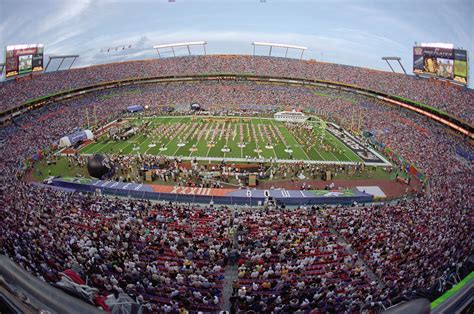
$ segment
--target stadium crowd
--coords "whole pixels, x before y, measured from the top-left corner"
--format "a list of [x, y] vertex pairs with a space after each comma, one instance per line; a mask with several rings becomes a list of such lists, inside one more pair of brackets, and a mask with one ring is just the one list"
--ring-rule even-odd
[[409, 202], [403, 201], [393, 204], [368, 208], [364, 207], [338, 208], [327, 209], [327, 215], [344, 236], [348, 238], [356, 251], [360, 252], [365, 260], [390, 290], [392, 295], [400, 294], [405, 291], [412, 291], [420, 287], [432, 286], [442, 274], [447, 265], [455, 265], [465, 256], [469, 255], [473, 245], [472, 228], [469, 222], [472, 218], [472, 200], [469, 196], [472, 192], [473, 176], [466, 173], [437, 178], [432, 180], [432, 193], [428, 197], [418, 198]]
[[109, 293], [128, 293], [137, 301], [149, 303], [149, 309], [155, 312], [169, 312], [184, 308], [191, 310], [214, 311], [219, 309], [221, 301], [223, 272], [228, 259], [230, 241], [226, 237], [229, 225], [229, 216], [225, 207], [219, 209], [204, 207], [172, 206], [98, 197], [92, 197], [47, 189], [19, 189], [3, 198], [3, 205], [9, 209], [0, 211], [2, 222], [1, 236], [2, 252], [7, 253], [23, 267], [38, 277], [50, 282], [60, 281], [60, 273], [67, 269], [72, 269], [83, 278], [88, 278], [88, 283], [100, 291], [90, 300], [96, 302]]
[[[179, 309], [213, 311], [221, 308], [224, 270], [231, 257], [234, 227], [238, 229], [239, 276], [232, 301], [235, 307], [241, 310], [288, 312], [317, 307], [329, 311], [356, 311], [379, 302], [389, 302], [408, 290], [428, 288], [449, 264], [462, 262], [470, 253], [473, 246], [472, 209], [472, 164], [454, 153], [457, 146], [472, 152], [472, 143], [417, 115], [348, 93], [258, 84], [221, 82], [217, 83], [159, 85], [139, 88], [137, 93], [99, 93], [49, 106], [18, 117], [0, 130], [1, 146], [0, 250], [33, 274], [51, 283], [57, 282], [65, 269], [72, 269], [98, 291], [92, 302], [102, 304], [97, 296], [123, 291], [156, 312], [175, 312]], [[30, 178], [19, 169], [25, 166], [24, 160], [42, 158], [57, 141], [76, 127], [104, 123], [120, 116], [124, 108], [131, 103], [149, 104], [151, 112], [159, 114], [161, 104], [181, 105], [199, 101], [206, 106], [235, 105], [235, 110], [258, 111], [261, 104], [273, 112], [287, 106], [310, 110], [350, 128], [354, 112], [361, 112], [361, 130], [372, 132], [377, 140], [413, 163], [430, 178], [429, 193], [419, 198], [371, 207], [341, 207], [324, 209], [268, 210], [253, 208], [238, 209], [235, 215], [226, 207], [162, 204], [84, 195], [26, 183]], [[365, 76], [361, 69], [349, 67], [338, 74], [333, 71], [335, 65], [252, 57], [200, 57], [122, 63], [113, 68], [109, 65], [45, 75], [30, 82], [33, 95], [15, 94], [19, 87], [25, 89], [22, 82], [1, 85], [2, 99], [7, 99], [12, 94], [16, 103], [34, 96], [83, 84], [148, 74], [162, 75], [177, 72], [194, 73], [227, 69], [242, 72], [258, 71], [283, 75], [288, 72], [310, 75], [316, 67], [328, 79], [341, 80], [380, 88], [377, 71]], [[407, 84], [429, 84], [400, 76], [399, 95]], [[356, 252], [352, 254], [338, 236], [339, 232]], [[468, 105], [462, 90], [448, 100], [461, 98]], [[428, 97], [414, 88], [412, 97]], [[385, 88], [396, 88], [397, 84], [388, 84]], [[358, 263], [360, 257], [368, 266]], [[445, 107], [453, 112], [456, 107]]]
[[287, 313], [292, 312], [302, 312], [317, 308], [323, 312], [350, 312], [359, 311], [373, 300], [374, 295], [379, 299], [387, 298], [378, 286], [377, 282], [370, 278], [365, 266], [358, 263], [357, 254], [349, 254], [344, 246], [337, 240], [337, 235], [331, 232], [327, 219], [318, 216], [315, 209], [299, 208], [295, 210], [287, 209], [271, 209], [263, 211], [256, 211], [252, 209], [244, 209], [239, 214], [240, 223], [239, 238], [241, 254], [239, 262], [238, 287], [233, 300], [235, 307], [242, 311]]
[[111, 81], [162, 76], [179, 75], [187, 75], [203, 73], [233, 73], [305, 78], [344, 83], [400, 96], [424, 103], [447, 112], [472, 124], [473, 118], [474, 99], [472, 90], [455, 86], [451, 84], [413, 77], [400, 74], [342, 65], [313, 61], [257, 56], [217, 55], [209, 56], [195, 56], [136, 61], [108, 64], [51, 73], [36, 76], [30, 80], [0, 84], [0, 97], [3, 101], [0, 110], [4, 111], [31, 99], [68, 89], [78, 88]]

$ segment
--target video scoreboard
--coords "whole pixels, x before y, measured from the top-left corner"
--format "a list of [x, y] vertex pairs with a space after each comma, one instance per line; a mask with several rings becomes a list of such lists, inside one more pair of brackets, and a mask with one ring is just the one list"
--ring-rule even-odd
[[468, 85], [468, 59], [467, 50], [457, 49], [447, 46], [443, 47], [435, 46], [415, 46], [413, 49], [413, 73], [432, 76], [451, 80], [461, 84]]
[[19, 75], [26, 74], [33, 72], [43, 71], [43, 56], [44, 48], [43, 44], [24, 44], [22, 45], [11, 45], [6, 47], [5, 70], [5, 74], [7, 78]]

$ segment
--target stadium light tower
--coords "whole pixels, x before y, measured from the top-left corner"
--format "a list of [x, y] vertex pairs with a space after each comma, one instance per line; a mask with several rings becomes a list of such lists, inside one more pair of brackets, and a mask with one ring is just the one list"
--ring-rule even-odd
[[170, 44], [156, 45], [152, 47], [157, 50], [158, 55], [161, 59], [160, 50], [160, 49], [164, 49], [171, 48], [172, 51], [174, 56], [176, 56], [174, 48], [179, 47], [187, 47], [187, 49], [190, 56], [191, 54], [190, 46], [203, 46], [204, 54], [205, 55], [207, 54], [206, 49], [207, 42], [205, 41], [195, 41], [197, 42], [192, 42], [176, 43]]
[[389, 62], [390, 61], [397, 61], [402, 69], [405, 75], [406, 73], [407, 75], [406, 71], [403, 66], [401, 62], [400, 63], [401, 59], [400, 57], [382, 57], [382, 60], [386, 61], [392, 71], [392, 72], [396, 73], [395, 72], [393, 68]]
[[273, 47], [286, 48], [285, 57], [286, 59], [289, 48], [290, 49], [301, 50], [300, 60], [301, 59], [302, 59], [304, 51], [308, 49], [308, 48], [303, 46], [299, 46], [283, 44], [274, 43], [258, 42], [254, 42], [252, 43], [253, 47], [253, 55], [255, 55], [255, 47], [258, 46], [263, 46], [270, 47], [269, 52], [269, 56], [271, 56], [272, 50]]
[[59, 71], [59, 70], [63, 63], [65, 59], [68, 59], [73, 58], [73, 60], [67, 69], [69, 70], [72, 66], [75, 61], [79, 56], [80, 55], [60, 55], [56, 56], [49, 56], [49, 59], [47, 64], [44, 70], [45, 73], [51, 61], [52, 60], [57, 59], [61, 59], [61, 61], [59, 65], [55, 71], [51, 71], [54, 72]]

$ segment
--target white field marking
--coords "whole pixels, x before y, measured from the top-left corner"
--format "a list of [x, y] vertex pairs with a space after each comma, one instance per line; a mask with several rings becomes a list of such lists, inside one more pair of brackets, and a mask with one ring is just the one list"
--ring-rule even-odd
[[[334, 153], [330, 151], [329, 153], [336, 159], [334, 160], [340, 161], [340, 159], [338, 159]], [[328, 132], [325, 133], [327, 133], [334, 139], [338, 141], [340, 140], [338, 139]], [[328, 139], [328, 142], [330, 145], [331, 146], [335, 147], [334, 146]]]
[[[173, 135], [165, 146], [165, 147], [171, 143], [173, 141], [181, 134], [187, 131], [193, 125], [190, 123], [185, 123], [184, 126], [184, 128], [178, 133], [176, 133]], [[177, 151], [181, 148], [177, 146], [177, 148], [173, 154], [174, 155], [176, 155]], [[175, 123], [179, 123], [181, 122], [177, 122]], [[175, 131], [177, 132], [177, 130]], [[179, 130], [179, 127], [178, 128]]]
[[[159, 143], [160, 141], [161, 143], [161, 139], [162, 139], [164, 135], [160, 135], [162, 136], [159, 136], [155, 138], [152, 139], [157, 141], [155, 142], [158, 142], [157, 146]], [[147, 154], [150, 149], [154, 148], [155, 147], [150, 147], [143, 153], [146, 154]]]
[[[214, 124], [214, 122], [211, 126], [211, 128], [209, 128], [209, 132], [207, 134], [208, 136], [210, 132], [211, 134], [211, 140], [212, 138], [212, 134], [214, 131], [212, 127]], [[208, 150], [206, 154], [206, 157], [208, 157], [211, 149], [212, 149], [212, 145], [211, 147], [208, 147]], [[220, 124], [216, 122], [215, 125], [216, 123], [216, 127]], [[206, 137], [206, 141], [207, 143], [207, 139]], [[214, 138], [213, 142], [215, 140]]]
[[[203, 134], [201, 137], [201, 139], [196, 141], [195, 145], [197, 150], [199, 149], [198, 146], [198, 145], [203, 139], [205, 143], [207, 141], [205, 137], [205, 134]], [[202, 132], [207, 134], [207, 132], [208, 128], [212, 126], [213, 123], [211, 122], [207, 122], [201, 127], [207, 127]], [[191, 155], [195, 152], [190, 152], [189, 157], [191, 157]], [[197, 135], [198, 138], [199, 134], [199, 132]]]
[[[226, 125], [226, 121], [224, 124], [223, 131], [224, 129], [224, 133], [223, 135], [225, 139], [225, 147], [229, 148], [228, 147], [228, 140], [230, 136], [230, 132], [228, 132], [230, 127], [232, 123], [230, 121], [228, 125], [227, 124], [227, 128], [225, 127]], [[226, 156], [226, 152], [224, 152], [224, 157], [223, 155], [224, 159]], [[228, 133], [229, 133], [229, 134], [225, 134]]]
[[[276, 153], [275, 147], [277, 144], [278, 146], [281, 141], [277, 143], [271, 143], [273, 144], [272, 147], [273, 145], [272, 151], [273, 149], [275, 159], [279, 158], [278, 157]], [[274, 121], [270, 121], [269, 128], [269, 129], [273, 127], [274, 127]], [[271, 135], [272, 134], [273, 136], [273, 134], [270, 129], [269, 131]], [[278, 136], [278, 134], [275, 134], [275, 136]]]
[[[255, 135], [256, 140], [259, 134], [258, 126], [257, 124], [257, 128], [253, 127], [253, 130], [252, 128], [253, 122], [251, 119], [250, 123], [251, 125], [250, 127], [252, 135]], [[263, 153], [263, 149], [260, 149], [259, 145], [258, 146], [258, 141], [255, 142], [256, 149], [260, 151], [261, 150]], [[259, 153], [257, 153], [260, 158], [261, 154]], [[255, 133], [252, 131], [255, 130]]]
[[122, 150], [122, 151], [129, 147], [131, 145], [136, 143], [136, 141], [133, 141], [141, 135], [137, 134], [135, 135], [131, 138], [129, 140], [125, 141], [125, 143], [129, 143], [123, 147], [122, 147], [118, 150]]
[[[156, 140], [158, 146], [162, 139], [163, 137], [164, 139], [164, 134], [162, 134], [157, 137], [152, 139]], [[161, 123], [154, 121], [152, 122], [152, 126], [156, 126], [155, 127]], [[143, 153], [146, 154], [147, 154], [150, 149], [154, 148], [155, 147], [150, 147]], [[162, 120], [167, 120], [170, 118], [162, 118], [164, 119], [159, 119]], [[171, 124], [170, 122], [166, 122], [166, 124]], [[162, 121], [161, 124], [164, 124]]]
[[[321, 160], [311, 160], [304, 150], [298, 145], [292, 145], [295, 147], [300, 148], [309, 160], [297, 160], [297, 162], [307, 162], [315, 164], [357, 164], [361, 161], [355, 162], [347, 162], [341, 161], [336, 157], [337, 162], [333, 161]], [[376, 152], [375, 152], [370, 147], [369, 150], [377, 155], [383, 162], [375, 162], [365, 163], [366, 165], [381, 166], [385, 166], [392, 165], [386, 159]], [[158, 117], [142, 117], [142, 119], [165, 119], [169, 118], [176, 119], [176, 116], [160, 116]], [[270, 120], [275, 121], [274, 118], [261, 117], [257, 118], [253, 117], [245, 117], [249, 119], [251, 124], [253, 120], [263, 119], [261, 120]], [[209, 160], [211, 158], [210, 162], [213, 157], [198, 157], [197, 161], [201, 158], [206, 158], [202, 160]], [[195, 116], [181, 116], [181, 118], [191, 118]], [[345, 150], [343, 150], [344, 157], [348, 157]], [[295, 162], [295, 160], [287, 160], [285, 161], [291, 163]], [[284, 159], [278, 159], [275, 161], [284, 162]], [[241, 156], [243, 157], [243, 148], [241, 148]], [[135, 118], [124, 118], [127, 120], [132, 120]], [[241, 157], [240, 161], [245, 161], [246, 159]], [[231, 160], [239, 161], [238, 157]], [[126, 149], [129, 145], [128, 145], [121, 149]], [[228, 116], [231, 118], [235, 118], [235, 116]], [[255, 148], [260, 149], [257, 144]], [[82, 155], [89, 155], [91, 154], [85, 153]], [[114, 143], [114, 142], [107, 144], [107, 146]], [[222, 160], [222, 158], [219, 158], [215, 160]], [[221, 118], [225, 118], [226, 116], [221, 116]], [[325, 132], [333, 136], [329, 132]], [[106, 147], [105, 145], [100, 151]], [[333, 156], [335, 155], [331, 152], [330, 152]], [[192, 153], [191, 151], [190, 155], [191, 157]], [[319, 152], [315, 151], [319, 154]]]
[[296, 139], [290, 132], [291, 131], [287, 130], [288, 135], [290, 135], [291, 136], [293, 141], [297, 144], [293, 145], [293, 147], [300, 149], [304, 154], [307, 158], [307, 160], [312, 160], [308, 155], [306, 152], [301, 146]]
[[321, 160], [327, 160], [319, 153], [318, 148], [317, 150], [315, 146], [317, 145], [313, 145], [311, 149], [315, 149], [314, 150], [318, 156], [319, 156]]
[[[177, 134], [173, 135], [175, 136], [170, 137], [170, 138], [167, 143], [162, 147], [167, 148], [167, 144], [168, 146], [170, 142], [175, 138]], [[176, 124], [180, 123], [183, 119], [185, 117], [182, 117], [180, 118], [175, 122], [170, 123], [172, 122], [168, 123], [170, 124]], [[179, 129], [179, 126], [178, 127]], [[161, 141], [161, 138], [160, 139]]]
[[[148, 138], [145, 138], [145, 140], [139, 144], [140, 148], [141, 149], [142, 149], [141, 145], [145, 144], [147, 141], [151, 141], [152, 140], [149, 136]], [[135, 154], [139, 154], [140, 150], [139, 150], [135, 152], [137, 153]], [[148, 152], [149, 147], [145, 150], [144, 155], [147, 150]], [[144, 146], [146, 147], [148, 146]]]
[[[192, 123], [190, 124], [191, 126], [191, 132], [190, 130], [188, 134], [184, 140], [185, 141], [189, 140], [188, 139], [192, 134], [197, 127], [199, 125], [196, 123]], [[176, 151], [175, 150], [174, 155], [176, 155], [176, 153], [183, 147], [178, 147]]]
[[[239, 134], [239, 144], [240, 142], [240, 137], [242, 137], [242, 139], [244, 139], [244, 133], [245, 135], [244, 129], [244, 125], [242, 125], [242, 132], [243, 132], [241, 135], [240, 128], [240, 124], [242, 124], [242, 120], [239, 121], [239, 126], [238, 130]], [[241, 158], [243, 158], [243, 147], [240, 147], [241, 153]], [[242, 140], [242, 145], [243, 143], [243, 142]]]
[[[112, 144], [112, 145], [117, 144], [117, 141], [110, 141], [110, 142], [104, 145], [100, 150], [96, 151], [97, 152], [105, 152], [105, 148], [108, 146]], [[127, 141], [123, 141], [125, 142], [121, 143], [118, 145], [119, 147], [123, 145], [124, 144], [125, 144], [129, 142]], [[128, 143], [127, 145], [125, 147], [129, 145]]]

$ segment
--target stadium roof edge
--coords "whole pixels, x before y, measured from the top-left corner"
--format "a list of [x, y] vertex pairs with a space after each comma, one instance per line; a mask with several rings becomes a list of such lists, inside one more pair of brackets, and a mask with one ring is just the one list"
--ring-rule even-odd
[[269, 46], [286, 48], [303, 50], [307, 50], [308, 48], [304, 46], [289, 45], [285, 44], [276, 43], [258, 42], [252, 42], [252, 45], [261, 46]]
[[154, 49], [167, 48], [184, 46], [199, 45], [205, 45], [208, 43], [205, 41], [196, 41], [194, 42], [187, 42], [179, 43], [167, 44], [157, 45], [153, 46]]

